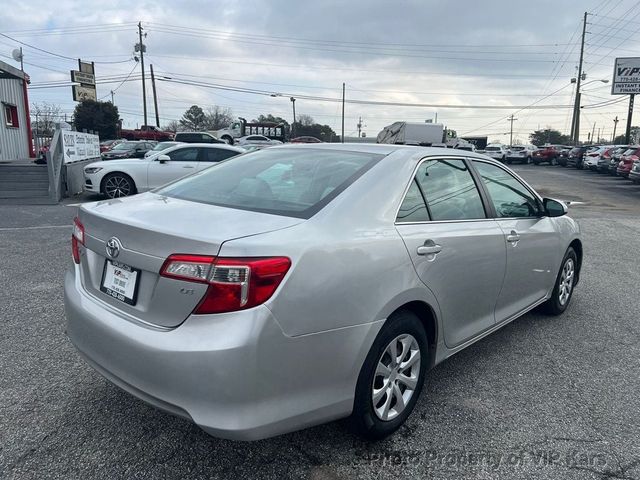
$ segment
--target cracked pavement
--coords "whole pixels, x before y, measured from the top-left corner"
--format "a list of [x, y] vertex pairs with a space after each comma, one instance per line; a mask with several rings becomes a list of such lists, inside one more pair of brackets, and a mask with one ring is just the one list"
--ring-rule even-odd
[[70, 226], [75, 208], [66, 206], [0, 206], [0, 286], [2, 293], [0, 350], [0, 479], [172, 478], [197, 479], [229, 478], [390, 479], [406, 478], [549, 479], [640, 479], [640, 326], [637, 315], [640, 278], [640, 187], [621, 179], [558, 167], [514, 166], [515, 170], [545, 195], [586, 202], [570, 208], [583, 227], [585, 258], [581, 281], [568, 311], [558, 319], [530, 313], [437, 366], [429, 375], [424, 391], [410, 420], [392, 437], [377, 443], [365, 443], [350, 433], [341, 421], [254, 443], [239, 443], [212, 438], [188, 422], [156, 410], [110, 384], [81, 360], [63, 334], [62, 276], [70, 257]]

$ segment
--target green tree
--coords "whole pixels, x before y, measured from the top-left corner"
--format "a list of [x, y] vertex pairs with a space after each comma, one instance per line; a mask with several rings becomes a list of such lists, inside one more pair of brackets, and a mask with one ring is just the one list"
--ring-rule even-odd
[[189, 109], [186, 110], [179, 122], [181, 127], [186, 130], [199, 131], [206, 129], [207, 123], [207, 119], [205, 113], [202, 108], [196, 105], [192, 105]]
[[297, 120], [292, 126], [295, 137], [304, 136], [313, 136], [325, 142], [332, 142], [334, 138], [337, 138], [337, 135], [330, 126], [316, 123], [312, 116], [304, 114], [301, 114], [297, 119]]
[[101, 140], [113, 139], [117, 138], [120, 120], [118, 108], [110, 102], [92, 101], [85, 101], [77, 104], [74, 111], [73, 118], [73, 122], [77, 131], [82, 131], [84, 130], [97, 132]]
[[289, 123], [288, 121], [280, 117], [273, 116], [272, 114], [267, 114], [269, 115], [259, 115], [256, 120], [255, 118], [252, 122], [269, 123], [283, 124], [288, 128], [290, 124]]
[[563, 134], [559, 131], [551, 128], [547, 128], [534, 131], [532, 134], [529, 135], [531, 143], [537, 146], [541, 146], [545, 144], [567, 144], [571, 142], [569, 136]]

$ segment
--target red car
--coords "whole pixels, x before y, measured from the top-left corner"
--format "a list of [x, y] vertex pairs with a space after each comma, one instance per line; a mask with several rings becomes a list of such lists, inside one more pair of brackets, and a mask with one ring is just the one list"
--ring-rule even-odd
[[552, 145], [546, 145], [539, 148], [533, 152], [532, 156], [532, 160], [535, 165], [546, 162], [552, 165], [556, 165], [558, 157], [560, 153], [558, 146]]
[[628, 178], [633, 165], [634, 161], [640, 160], [640, 146], [634, 146], [625, 151], [621, 157], [616, 171], [618, 175], [623, 177]]

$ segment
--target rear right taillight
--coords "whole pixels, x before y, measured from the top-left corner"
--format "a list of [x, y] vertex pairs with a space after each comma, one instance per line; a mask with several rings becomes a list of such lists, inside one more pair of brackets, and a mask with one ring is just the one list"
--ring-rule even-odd
[[176, 254], [169, 257], [161, 268], [160, 275], [166, 277], [181, 280], [208, 284], [207, 292], [193, 312], [195, 314], [208, 314], [229, 312], [251, 308], [267, 301], [273, 294], [290, 268], [291, 262], [288, 257], [255, 257], [241, 258], [217, 257]]
[[76, 264], [80, 264], [80, 252], [79, 245], [84, 245], [84, 227], [77, 216], [76, 218], [75, 216], [71, 241], [72, 247], [72, 253], [73, 259]]

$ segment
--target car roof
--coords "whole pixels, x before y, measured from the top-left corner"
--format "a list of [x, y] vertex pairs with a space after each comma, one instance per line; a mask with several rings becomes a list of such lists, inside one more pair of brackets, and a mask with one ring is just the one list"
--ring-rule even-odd
[[243, 151], [243, 149], [223, 143], [189, 143], [177, 142], [172, 148], [178, 149], [183, 148], [195, 147], [204, 148], [210, 148], [223, 149], [235, 151]]

